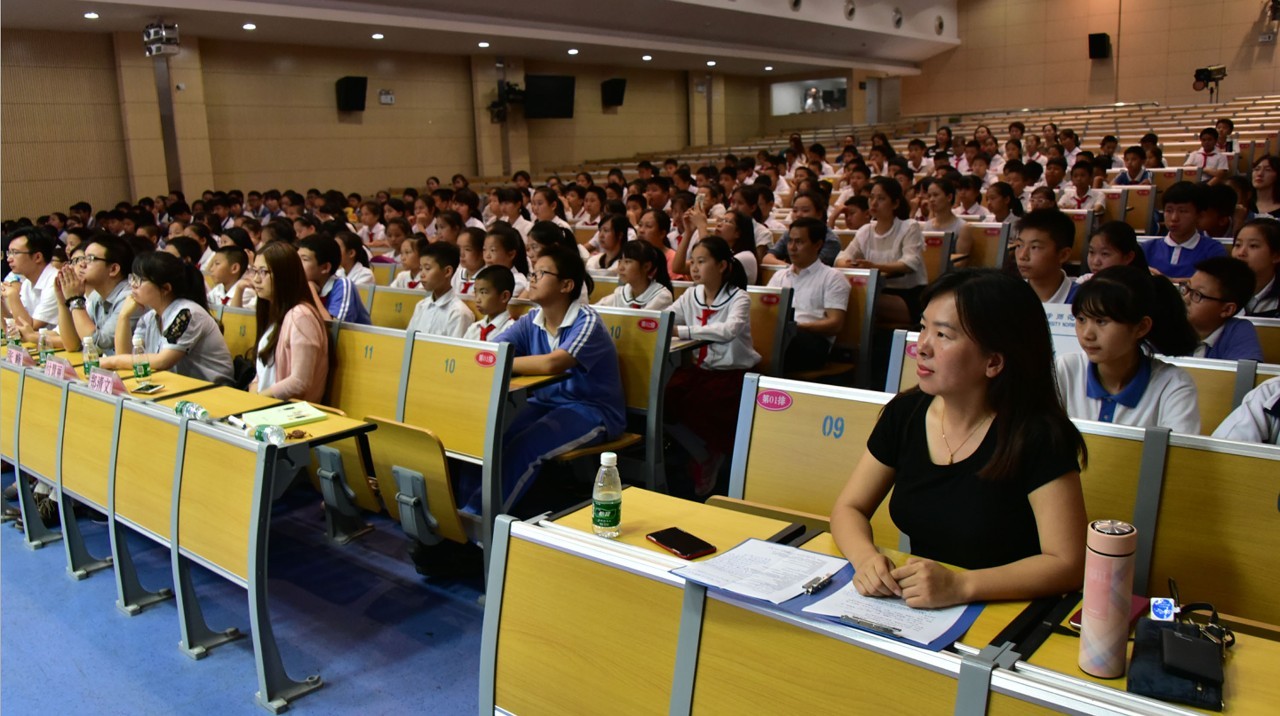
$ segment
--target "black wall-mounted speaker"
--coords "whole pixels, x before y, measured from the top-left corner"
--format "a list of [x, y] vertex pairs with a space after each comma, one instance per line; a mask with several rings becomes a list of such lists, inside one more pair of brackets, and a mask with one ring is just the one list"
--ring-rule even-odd
[[345, 76], [335, 82], [338, 112], [360, 112], [365, 110], [368, 79], [362, 76]]
[[1106, 33], [1094, 33], [1088, 35], [1089, 49], [1089, 59], [1105, 59], [1110, 57], [1111, 51], [1110, 36]]
[[622, 106], [624, 100], [626, 85], [626, 78], [614, 78], [601, 82], [601, 89], [602, 105], [605, 107], [615, 107]]

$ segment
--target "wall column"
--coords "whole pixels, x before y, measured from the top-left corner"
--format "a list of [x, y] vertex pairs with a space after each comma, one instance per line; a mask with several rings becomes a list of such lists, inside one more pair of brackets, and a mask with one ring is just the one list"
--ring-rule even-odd
[[505, 81], [524, 87], [524, 61], [518, 58], [504, 58], [504, 68], [498, 68], [496, 59], [491, 56], [471, 56], [472, 102], [475, 130], [477, 174], [483, 177], [502, 177], [504, 182], [517, 170], [530, 168], [528, 126], [521, 107], [509, 106], [506, 121], [495, 124], [487, 107], [497, 99], [498, 82], [505, 74]]

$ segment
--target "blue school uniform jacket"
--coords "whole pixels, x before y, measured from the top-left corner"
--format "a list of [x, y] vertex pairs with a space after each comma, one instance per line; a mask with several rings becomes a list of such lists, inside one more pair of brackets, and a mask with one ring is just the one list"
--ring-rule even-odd
[[1263, 362], [1263, 352], [1255, 328], [1249, 321], [1239, 318], [1230, 318], [1221, 328], [1221, 332], [1212, 345], [1207, 348], [1204, 358], [1233, 360], [1250, 359]]

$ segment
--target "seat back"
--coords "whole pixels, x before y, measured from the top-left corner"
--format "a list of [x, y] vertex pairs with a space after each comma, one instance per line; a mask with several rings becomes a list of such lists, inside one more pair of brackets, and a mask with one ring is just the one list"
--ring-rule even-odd
[[628, 410], [644, 414], [652, 405], [659, 405], [666, 376], [666, 359], [670, 350], [673, 318], [671, 312], [602, 307], [596, 309], [614, 342], [618, 355], [625, 400]]
[[778, 288], [763, 286], [748, 286], [751, 303], [750, 316], [753, 348], [761, 355], [761, 360], [755, 369], [766, 375], [781, 375], [783, 368], [783, 359], [793, 314], [792, 302], [793, 298], [793, 290], [789, 288]]
[[401, 268], [400, 263], [371, 262], [370, 269], [375, 278], [375, 283], [377, 287], [388, 287], [394, 280], [396, 275]]
[[954, 248], [956, 236], [954, 232], [927, 231], [923, 233], [924, 243], [924, 250], [923, 259], [927, 274], [928, 282], [931, 283], [946, 271], [949, 262], [950, 254], [954, 253]]
[[371, 304], [374, 291], [374, 286], [371, 284], [364, 284], [356, 286], [358, 296], [365, 307], [369, 307]]
[[891, 344], [888, 370], [884, 390], [891, 393], [899, 393], [916, 386], [918, 382], [916, 371], [916, 343], [919, 337], [919, 332], [910, 332], [900, 329], [895, 331]]
[[255, 309], [233, 307], [224, 305], [220, 307], [218, 318], [222, 326], [223, 336], [232, 357], [241, 357], [248, 358], [253, 352], [258, 341]]
[[328, 399], [331, 405], [353, 418], [362, 419], [369, 415], [395, 415], [407, 368], [408, 339], [403, 330], [344, 323], [337, 323], [335, 336], [330, 340], [335, 349], [329, 379]]
[[1222, 613], [1272, 624], [1280, 623], [1280, 571], [1273, 568], [1280, 553], [1280, 513], [1277, 509], [1277, 477], [1280, 473], [1280, 447], [1240, 443], [1197, 436], [1175, 435], [1170, 439], [1155, 531], [1150, 589], [1162, 595], [1168, 577], [1176, 579], [1180, 593], [1197, 601], [1209, 601]]
[[1082, 210], [1063, 210], [1063, 213], [1071, 217], [1075, 226], [1075, 232], [1071, 255], [1069, 262], [1082, 265], [1086, 262], [1088, 243], [1094, 228], [1095, 212]]
[[1187, 358], [1161, 357], [1163, 361], [1179, 367], [1188, 373], [1196, 385], [1202, 435], [1211, 434], [1214, 430], [1238, 404], [1236, 398], [1237, 372], [1240, 361]]
[[[1162, 441], [1158, 436], [1152, 440], [1151, 448], [1145, 448], [1146, 431], [1141, 428], [1080, 420], [1072, 420], [1083, 436], [1088, 453], [1088, 463], [1080, 472], [1088, 520], [1117, 519], [1133, 523], [1138, 499], [1139, 483], [1144, 465], [1144, 449], [1155, 450], [1155, 455], [1163, 457]], [[1162, 459], [1148, 457], [1148, 470], [1155, 469], [1157, 476], [1162, 467]]]
[[224, 428], [188, 421], [186, 428], [173, 522], [176, 526], [177, 545], [182, 554], [220, 572], [242, 586], [247, 586], [249, 580], [251, 535], [255, 527], [255, 519], [270, 519], [265, 515], [259, 515], [257, 506], [265, 480], [269, 481], [269, 465], [273, 464], [276, 447], [239, 436]]
[[588, 244], [598, 231], [598, 227], [574, 227], [574, 233], [575, 239], [579, 245], [583, 245]]
[[999, 268], [1003, 265], [1010, 238], [1009, 225], [991, 222], [971, 222], [964, 225], [962, 238], [957, 240], [958, 245], [966, 237], [970, 245], [967, 266], [971, 268]]
[[[866, 442], [884, 405], [894, 396], [885, 393], [764, 377], [749, 373], [743, 387], [728, 496], [756, 503], [827, 516], [866, 447]], [[871, 520], [877, 545], [898, 549], [900, 536], [889, 518], [887, 496]]]
[[1264, 362], [1270, 364], [1280, 364], [1280, 318], [1265, 318], [1249, 317], [1248, 319], [1254, 326], [1263, 350]]
[[857, 385], [866, 385], [872, 363], [871, 342], [875, 307], [880, 290], [880, 279], [878, 269], [841, 269], [851, 287], [843, 325], [834, 342], [835, 347], [848, 351], [855, 355], [857, 360], [856, 381]]
[[369, 309], [372, 326], [401, 330], [407, 327], [418, 303], [426, 298], [423, 291], [408, 289], [395, 289], [380, 285], [373, 292]]
[[106, 396], [92, 391], [82, 384], [71, 384], [68, 389], [66, 407], [59, 436], [61, 447], [60, 477], [62, 489], [84, 502], [105, 511], [109, 500], [109, 477], [111, 470], [111, 453], [118, 425], [119, 405], [123, 398]]
[[466, 543], [467, 535], [458, 514], [443, 444], [432, 431], [383, 418], [371, 416], [367, 420], [378, 427], [368, 435], [371, 456], [379, 487], [389, 514], [396, 520], [400, 520], [400, 504], [395, 498], [400, 489], [394, 477], [393, 468], [398, 467], [422, 473], [427, 490], [428, 506], [438, 523], [436, 529], [439, 535], [458, 543]]
[[[404, 381], [405, 388], [395, 415], [399, 421], [412, 426], [429, 429], [437, 436], [451, 456], [461, 456], [477, 460], [492, 460], [498, 449], [510, 376], [512, 353], [509, 345], [415, 334], [411, 338], [411, 355]], [[386, 415], [377, 411], [371, 415]]]
[[614, 293], [619, 285], [619, 280], [616, 274], [609, 275], [598, 271], [591, 274], [594, 285], [589, 297], [590, 303], [595, 304], [604, 298]]
[[170, 538], [172, 498], [179, 433], [179, 420], [172, 410], [136, 401], [125, 401], [122, 407], [115, 459], [111, 476], [111, 509], [117, 519], [163, 544], [168, 544]]

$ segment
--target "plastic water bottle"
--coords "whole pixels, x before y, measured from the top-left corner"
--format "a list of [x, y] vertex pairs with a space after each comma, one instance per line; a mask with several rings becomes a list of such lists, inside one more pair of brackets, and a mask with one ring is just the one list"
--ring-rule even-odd
[[283, 446], [286, 441], [286, 433], [280, 426], [274, 425], [263, 425], [259, 426], [247, 426], [245, 430], [246, 436], [260, 442], [265, 442], [277, 446]]
[[47, 328], [40, 328], [38, 334], [37, 347], [38, 361], [42, 366], [46, 363], [48, 359], [56, 350], [52, 347]]
[[598, 536], [612, 539], [621, 535], [621, 518], [622, 486], [617, 466], [617, 455], [612, 452], [606, 452], [601, 454], [601, 464], [594, 483], [593, 492], [592, 524], [594, 533]]
[[178, 415], [202, 422], [210, 422], [210, 415], [209, 411], [197, 403], [186, 400], [181, 400], [175, 406], [175, 411]]
[[100, 367], [100, 361], [101, 353], [99, 348], [92, 339], [83, 342], [83, 370], [87, 378], [93, 369]]
[[133, 373], [135, 378], [148, 378], [151, 374], [151, 368], [148, 355], [143, 344], [143, 340], [141, 336], [134, 336], [132, 342]]

